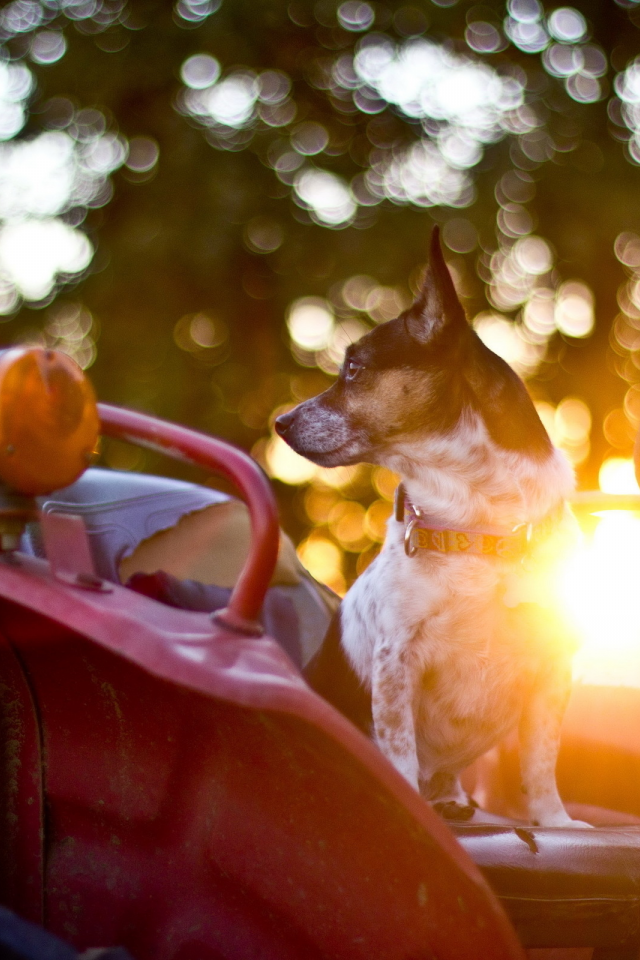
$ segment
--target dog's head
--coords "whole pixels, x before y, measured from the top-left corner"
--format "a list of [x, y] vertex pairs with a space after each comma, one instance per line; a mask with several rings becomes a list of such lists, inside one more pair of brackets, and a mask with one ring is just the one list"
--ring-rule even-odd
[[467, 322], [441, 251], [438, 229], [433, 228], [430, 262], [419, 296], [413, 306], [393, 320], [378, 326], [348, 348], [338, 379], [328, 390], [276, 419], [276, 430], [295, 451], [320, 465], [329, 467], [360, 462], [387, 463], [398, 448], [431, 435], [450, 435], [457, 425], [481, 418], [492, 440], [502, 447], [540, 458], [549, 455], [551, 444], [522, 382], [508, 365], [486, 347]]

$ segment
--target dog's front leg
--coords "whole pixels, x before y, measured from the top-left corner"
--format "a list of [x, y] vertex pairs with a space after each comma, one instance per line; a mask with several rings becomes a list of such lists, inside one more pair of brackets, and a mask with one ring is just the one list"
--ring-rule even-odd
[[413, 708], [414, 686], [412, 675], [402, 651], [398, 652], [391, 643], [382, 642], [375, 650], [372, 677], [372, 713], [375, 738], [380, 749], [396, 768], [414, 788], [418, 791], [418, 766]]
[[528, 801], [529, 816], [534, 825], [553, 827], [587, 827], [590, 825], [572, 819], [567, 813], [558, 792], [556, 780], [556, 768], [561, 726], [571, 687], [571, 672], [569, 663], [563, 663], [539, 676], [524, 706], [519, 728], [522, 787]]

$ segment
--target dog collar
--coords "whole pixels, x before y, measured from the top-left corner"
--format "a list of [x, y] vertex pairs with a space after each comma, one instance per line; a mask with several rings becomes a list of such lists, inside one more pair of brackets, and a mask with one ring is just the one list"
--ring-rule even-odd
[[512, 560], [517, 560], [524, 557], [532, 544], [547, 536], [560, 517], [561, 503], [538, 524], [522, 524], [511, 530], [502, 530], [495, 528], [484, 530], [453, 529], [436, 525], [408, 500], [404, 486], [400, 484], [396, 490], [395, 501], [395, 519], [406, 524], [404, 542], [405, 553], [412, 558], [421, 548], [441, 553], [463, 553]]

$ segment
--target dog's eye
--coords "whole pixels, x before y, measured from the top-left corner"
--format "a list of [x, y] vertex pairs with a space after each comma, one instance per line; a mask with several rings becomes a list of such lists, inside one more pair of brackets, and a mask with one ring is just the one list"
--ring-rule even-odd
[[363, 368], [363, 365], [353, 360], [347, 362], [345, 369], [345, 379], [351, 381], [355, 380]]

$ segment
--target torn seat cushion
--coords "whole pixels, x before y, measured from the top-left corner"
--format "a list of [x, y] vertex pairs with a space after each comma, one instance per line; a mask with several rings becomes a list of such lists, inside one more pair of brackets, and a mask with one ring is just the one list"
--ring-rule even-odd
[[[132, 582], [136, 589], [170, 605], [197, 610], [215, 610], [226, 604], [247, 556], [251, 539], [251, 525], [245, 504], [220, 491], [174, 479], [91, 467], [73, 485], [38, 499], [42, 512], [80, 515], [84, 522], [96, 571], [101, 578], [115, 582]], [[321, 644], [339, 600], [330, 590], [315, 581], [300, 563], [290, 539], [281, 533], [278, 560], [262, 613], [265, 630], [281, 643], [299, 669], [305, 666]], [[45, 556], [38, 524], [30, 524], [21, 541], [21, 551], [36, 556]]]

